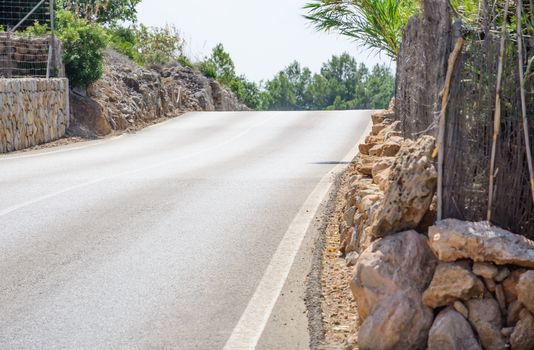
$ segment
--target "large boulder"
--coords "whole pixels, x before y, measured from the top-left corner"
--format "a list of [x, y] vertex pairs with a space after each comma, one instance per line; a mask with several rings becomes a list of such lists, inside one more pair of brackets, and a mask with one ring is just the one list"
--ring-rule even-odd
[[425, 236], [421, 235], [414, 231], [408, 231], [396, 234], [374, 242], [361, 254], [358, 263], [355, 268], [355, 274], [351, 282], [351, 288], [353, 296], [358, 303], [360, 318], [364, 319], [368, 316], [375, 304], [384, 298], [402, 291], [413, 289], [421, 293], [428, 287], [434, 273], [437, 262], [432, 252], [429, 248]]
[[516, 289], [518, 300], [532, 313], [534, 313], [534, 269], [526, 272], [521, 275], [517, 284]]
[[503, 350], [507, 348], [505, 340], [501, 333], [501, 329], [503, 328], [503, 322], [501, 312], [498, 303], [492, 298], [487, 298], [483, 299], [473, 299], [468, 301], [467, 304], [469, 311], [469, 321], [478, 334], [481, 343], [484, 349], [489, 350]]
[[423, 136], [415, 142], [409, 141], [404, 142], [398, 155], [391, 169], [383, 203], [377, 210], [373, 219], [372, 233], [374, 237], [383, 237], [396, 232], [416, 228], [429, 208], [436, 188], [437, 180], [437, 174], [432, 157], [435, 139], [429, 136]]
[[446, 308], [438, 314], [429, 332], [428, 345], [428, 350], [482, 350], [482, 348], [478, 342], [470, 325], [464, 317], [459, 313], [450, 308]]
[[423, 303], [432, 308], [437, 308], [442, 306], [451, 305], [458, 299], [466, 301], [475, 298], [481, 298], [484, 293], [484, 283], [472, 273], [468, 268], [465, 263], [440, 263], [437, 268], [429, 287], [423, 294]]
[[429, 237], [430, 245], [432, 249], [441, 261], [451, 262], [462, 259], [470, 259], [477, 262], [492, 262], [498, 265], [512, 264], [529, 268], [534, 268], [534, 242], [522, 236], [514, 234], [510, 232], [485, 222], [467, 222], [454, 219], [446, 219], [429, 228]]
[[429, 330], [432, 324], [433, 319], [433, 315], [432, 311], [421, 303], [420, 294], [414, 290], [406, 292], [400, 292], [389, 296], [376, 305], [371, 314], [365, 320], [361, 326], [358, 335], [358, 342], [359, 348], [363, 350], [415, 349], [425, 349]]
[[417, 349], [425, 347], [427, 335], [433, 319], [432, 310], [421, 303], [421, 294], [427, 287], [433, 275], [437, 261], [428, 246], [426, 237], [414, 231], [407, 231], [395, 234], [374, 242], [361, 254], [355, 268], [355, 275], [351, 282], [351, 289], [354, 297], [357, 302], [360, 318], [363, 322], [359, 335], [359, 344], [362, 349]]

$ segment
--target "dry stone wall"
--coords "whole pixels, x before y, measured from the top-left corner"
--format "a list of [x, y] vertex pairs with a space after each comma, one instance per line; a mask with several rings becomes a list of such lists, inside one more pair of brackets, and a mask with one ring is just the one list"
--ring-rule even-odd
[[0, 79], [0, 153], [4, 153], [18, 150], [55, 140], [64, 136], [69, 124], [69, 96], [68, 80], [64, 78], [48, 79], [26, 78], [22, 79]]

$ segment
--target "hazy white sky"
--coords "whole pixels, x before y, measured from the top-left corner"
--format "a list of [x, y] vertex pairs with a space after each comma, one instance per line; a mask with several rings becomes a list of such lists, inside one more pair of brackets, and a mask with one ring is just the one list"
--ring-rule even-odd
[[234, 60], [239, 74], [244, 74], [251, 80], [258, 81], [272, 78], [273, 75], [295, 60], [315, 71], [319, 70], [322, 63], [329, 59], [332, 55], [347, 52], [368, 65], [373, 65], [379, 62], [390, 64], [389, 59], [362, 50], [356, 43], [333, 33], [317, 33], [302, 16], [305, 12], [301, 9], [307, 0], [151, 0], [143, 0], [138, 9], [140, 22], [152, 26], [159, 26], [173, 23], [181, 32], [187, 42], [186, 54], [193, 59], [199, 59], [208, 54], [217, 43], [222, 42]]

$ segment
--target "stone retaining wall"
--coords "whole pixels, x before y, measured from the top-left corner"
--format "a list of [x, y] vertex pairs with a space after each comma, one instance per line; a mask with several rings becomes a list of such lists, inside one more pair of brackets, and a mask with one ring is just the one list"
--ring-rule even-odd
[[0, 153], [4, 153], [18, 150], [55, 140], [64, 136], [69, 124], [69, 96], [68, 80], [64, 78], [45, 79], [26, 78], [22, 79], [0, 79]]

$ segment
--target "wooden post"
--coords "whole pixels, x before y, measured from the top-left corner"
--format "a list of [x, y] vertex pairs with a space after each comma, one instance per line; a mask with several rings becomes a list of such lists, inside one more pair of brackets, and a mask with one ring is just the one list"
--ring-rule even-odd
[[523, 67], [524, 63], [523, 56], [523, 44], [522, 42], [523, 38], [522, 33], [521, 14], [523, 5], [521, 0], [517, 0], [517, 10], [516, 17], [518, 38], [517, 39], [518, 62], [520, 85], [521, 109], [526, 149], [527, 161], [529, 170], [531, 191], [533, 203], [534, 203], [534, 169], [530, 144], [529, 128], [527, 116], [525, 90], [524, 83], [525, 85]]
[[464, 40], [461, 36], [456, 42], [455, 46], [448, 60], [448, 65], [444, 87], [441, 94], [442, 101], [439, 122], [439, 127], [437, 144], [438, 150], [438, 174], [437, 197], [437, 217], [438, 221], [443, 219], [443, 176], [444, 174], [443, 167], [445, 152], [445, 147], [444, 143], [446, 123], [446, 111], [449, 98], [450, 86], [456, 62], [458, 57], [461, 52], [464, 42]]
[[494, 127], [489, 175], [489, 192], [488, 201], [487, 220], [491, 222], [494, 190], [494, 179], [496, 150], [498, 141], [498, 137], [500, 133], [501, 111], [501, 99], [500, 94], [502, 79], [503, 64], [504, 60], [505, 41], [507, 32], [506, 29], [507, 20], [509, 5], [509, 0], [506, 0], [503, 18], [503, 23], [501, 35], [500, 48], [498, 61], [497, 84], [496, 91], [495, 108]]

